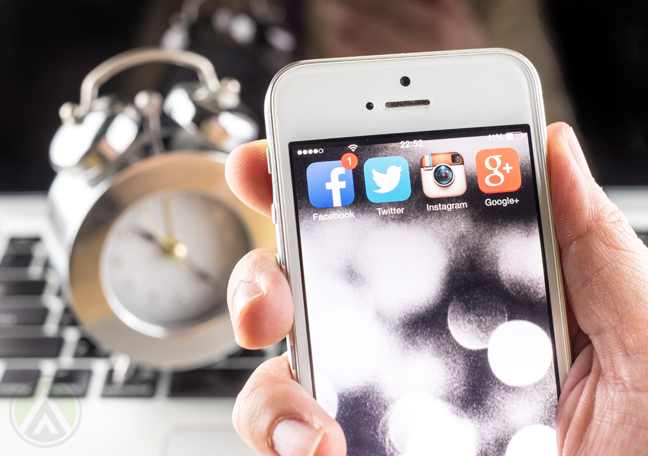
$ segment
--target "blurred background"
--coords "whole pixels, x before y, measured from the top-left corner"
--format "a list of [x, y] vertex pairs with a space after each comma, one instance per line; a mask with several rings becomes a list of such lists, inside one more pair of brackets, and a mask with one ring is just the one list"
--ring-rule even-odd
[[[286, 350], [283, 344], [261, 350], [240, 350], [189, 372], [183, 367], [129, 366], [118, 352], [94, 338], [69, 305], [64, 284], [51, 267], [53, 256], [41, 238], [51, 214], [45, 196], [55, 176], [49, 161], [50, 141], [61, 125], [59, 109], [65, 102], [78, 102], [82, 80], [96, 66], [118, 53], [144, 46], [191, 50], [210, 59], [220, 78], [238, 79], [246, 116], [263, 131], [263, 107], [266, 90], [274, 74], [285, 65], [298, 59], [490, 47], [512, 48], [526, 56], [536, 66], [542, 82], [547, 122], [566, 121], [575, 128], [595, 177], [648, 244], [648, 2], [622, 0], [492, 0], [2, 0], [0, 6], [0, 371], [0, 424], [0, 444], [12, 454], [41, 454], [22, 432], [3, 431], [17, 425], [9, 411], [18, 392], [27, 398], [35, 395], [34, 382], [52, 376], [55, 385], [66, 385], [74, 397], [83, 399], [83, 421], [73, 439], [47, 451], [51, 454], [83, 454], [89, 447], [99, 454], [186, 456], [214, 454], [246, 456], [253, 454], [235, 433], [230, 420], [234, 399], [253, 370], [263, 361]], [[116, 94], [129, 104], [141, 90], [154, 90], [165, 96], [177, 82], [196, 79], [196, 73], [174, 66], [149, 64], [124, 71], [103, 85], [99, 94]], [[145, 259], [139, 251], [128, 252], [137, 265], [178, 261], [166, 248]], [[225, 239], [222, 220], [215, 225], [194, 223], [206, 232], [201, 249], [211, 240]], [[55, 200], [67, 209], [76, 209], [79, 193], [72, 187], [68, 197]], [[267, 220], [269, 237], [274, 238], [274, 226]], [[165, 224], [168, 239], [179, 245]], [[119, 381], [115, 379], [118, 366], [124, 375]]]
[[[48, 162], [49, 143], [60, 123], [58, 108], [66, 101], [78, 101], [80, 82], [91, 69], [111, 56], [134, 47], [163, 45], [168, 48], [184, 48], [206, 55], [215, 65], [220, 77], [233, 76], [242, 83], [242, 100], [251, 107], [262, 125], [262, 107], [266, 89], [274, 73], [289, 61], [306, 58], [486, 47], [505, 47], [524, 53], [538, 69], [543, 85], [548, 122], [565, 120], [576, 128], [596, 179], [602, 185], [648, 185], [648, 3], [630, 1], [536, 0], [293, 0], [278, 1], [254, 0], [54, 0], [50, 1], [6, 0], [0, 3], [0, 192], [46, 191], [55, 175]], [[101, 93], [119, 92], [128, 98], [144, 88], [156, 87], [163, 92], [177, 79], [193, 76], [161, 66], [148, 66], [126, 72], [108, 83]]]

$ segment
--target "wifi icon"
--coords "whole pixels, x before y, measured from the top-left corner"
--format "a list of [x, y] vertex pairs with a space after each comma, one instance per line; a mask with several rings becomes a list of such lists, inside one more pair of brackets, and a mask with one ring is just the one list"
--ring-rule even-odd
[[358, 145], [354, 144], [352, 144], [348, 146], [348, 150], [349, 148], [352, 152], [356, 152], [355, 151], [358, 147]]

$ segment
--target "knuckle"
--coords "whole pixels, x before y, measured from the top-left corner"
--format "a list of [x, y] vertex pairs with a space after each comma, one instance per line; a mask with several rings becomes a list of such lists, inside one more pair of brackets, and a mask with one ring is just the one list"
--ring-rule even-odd
[[245, 435], [247, 430], [245, 425], [249, 422], [248, 418], [255, 416], [255, 410], [259, 408], [265, 402], [262, 390], [266, 384], [264, 380], [265, 375], [265, 370], [262, 365], [255, 370], [250, 377], [237, 397], [235, 401], [232, 417], [233, 417], [233, 423], [236, 429], [240, 434]]
[[277, 252], [276, 248], [258, 248], [249, 252], [238, 261], [233, 270], [230, 278], [229, 285], [231, 292], [241, 282], [250, 281], [250, 279], [256, 277], [258, 273], [266, 268], [268, 263], [268, 258], [274, 258]]
[[625, 216], [618, 208], [615, 204], [608, 200], [600, 209], [595, 217], [595, 223], [591, 231], [598, 234], [598, 241], [603, 243], [614, 250], [630, 253], [636, 253], [638, 248], [643, 251], [645, 247], [628, 222]]
[[251, 432], [255, 432], [251, 428], [251, 424], [258, 424], [257, 419], [260, 415], [260, 410], [267, 409], [267, 404], [277, 390], [276, 386], [288, 377], [292, 380], [287, 358], [283, 355], [266, 361], [259, 366], [252, 374], [237, 397], [234, 406], [232, 416], [232, 420], [235, 428], [243, 437], [248, 436]]

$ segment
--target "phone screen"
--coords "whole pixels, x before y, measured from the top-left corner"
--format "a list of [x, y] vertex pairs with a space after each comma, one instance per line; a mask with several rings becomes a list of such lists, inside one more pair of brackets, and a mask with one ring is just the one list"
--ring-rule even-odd
[[347, 438], [349, 455], [524, 455], [544, 444], [555, 455], [555, 419], [559, 390], [545, 265], [529, 125], [508, 126], [294, 142], [289, 147], [296, 208], [315, 396], [326, 411], [340, 422]]

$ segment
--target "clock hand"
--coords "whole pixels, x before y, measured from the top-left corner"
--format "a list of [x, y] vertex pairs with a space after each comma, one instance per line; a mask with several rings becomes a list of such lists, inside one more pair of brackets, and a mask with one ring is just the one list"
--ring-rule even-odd
[[198, 278], [205, 283], [210, 284], [210, 283], [216, 286], [222, 286], [222, 281], [217, 278], [209, 273], [195, 262], [187, 257], [182, 263]]
[[222, 281], [210, 274], [204, 269], [196, 264], [193, 260], [189, 259], [186, 244], [172, 239], [161, 236], [161, 232], [158, 228], [153, 219], [143, 211], [141, 214], [146, 214], [140, 217], [138, 213], [138, 218], [142, 223], [146, 231], [137, 230], [137, 234], [147, 240], [155, 243], [166, 253], [179, 263], [184, 266], [198, 278], [205, 283], [211, 283], [215, 285], [222, 285]]
[[167, 236], [173, 239], [175, 238], [174, 231], [173, 215], [172, 213], [171, 198], [162, 198], [162, 206], [164, 219], [165, 229], [166, 227]]
[[141, 211], [136, 214], [137, 218], [147, 231], [163, 249], [167, 253], [173, 258], [179, 261], [183, 261], [187, 258], [188, 252], [187, 246], [183, 243], [165, 235], [161, 229], [158, 226], [155, 220], [146, 212]]
[[137, 218], [147, 231], [147, 232], [153, 236], [155, 240], [159, 242], [163, 247], [166, 242], [166, 237], [155, 221], [148, 213], [143, 211], [139, 211], [136, 215]]

